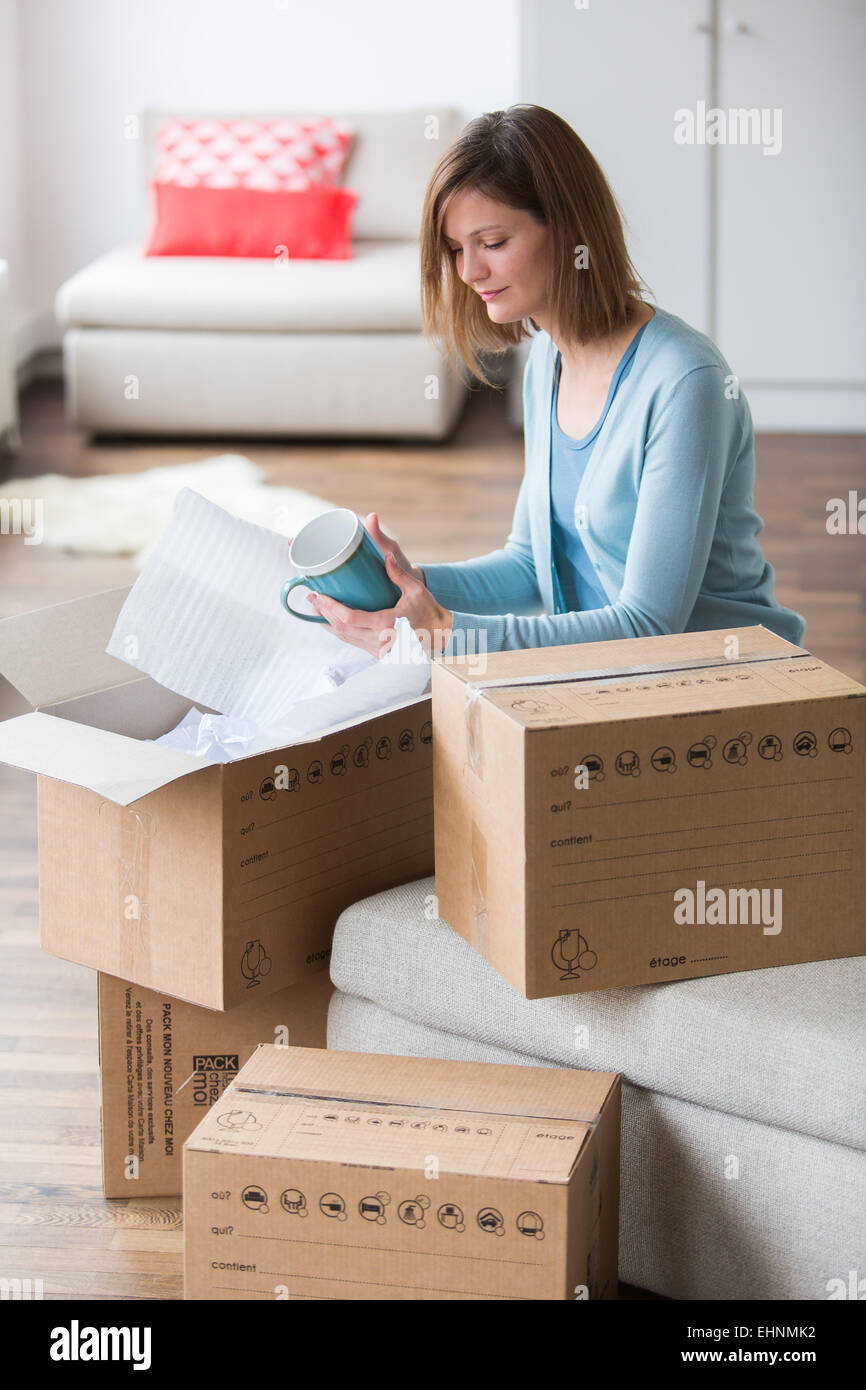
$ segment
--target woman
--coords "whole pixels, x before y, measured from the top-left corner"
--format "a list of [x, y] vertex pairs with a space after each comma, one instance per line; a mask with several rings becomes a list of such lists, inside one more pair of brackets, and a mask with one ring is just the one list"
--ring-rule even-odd
[[764, 523], [753, 509], [754, 439], [750, 410], [727, 363], [711, 341], [676, 316], [645, 302], [627, 251], [620, 213], [601, 169], [575, 132], [557, 114], [538, 106], [520, 105], [474, 119], [440, 160], [427, 189], [421, 227], [422, 296], [425, 331], [439, 340], [454, 366], [463, 361], [480, 381], [488, 381], [477, 353], [503, 351], [536, 330], [523, 379], [525, 467], [511, 530], [503, 549], [465, 562], [414, 567], [371, 512], [365, 522], [402, 594], [395, 609], [369, 614], [319, 596], [315, 606], [339, 636], [380, 656], [402, 614], [435, 655], [534, 647], [761, 624], [800, 645], [805, 619], [774, 599], [774, 569], [764, 560], [757, 537]]

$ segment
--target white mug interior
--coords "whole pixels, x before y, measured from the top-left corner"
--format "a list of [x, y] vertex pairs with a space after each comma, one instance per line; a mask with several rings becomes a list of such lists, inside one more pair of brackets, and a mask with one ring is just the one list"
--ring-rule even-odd
[[331, 572], [351, 556], [361, 543], [363, 532], [363, 525], [358, 516], [350, 509], [340, 508], [326, 512], [306, 523], [292, 540], [289, 553], [290, 562], [304, 574], [312, 576]]

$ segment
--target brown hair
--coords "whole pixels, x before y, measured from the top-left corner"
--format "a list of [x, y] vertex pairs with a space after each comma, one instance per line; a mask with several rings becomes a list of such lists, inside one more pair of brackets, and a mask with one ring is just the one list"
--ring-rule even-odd
[[[620, 330], [637, 315], [643, 284], [627, 252], [621, 211], [599, 164], [572, 128], [563, 119], [545, 107], [524, 103], [477, 117], [469, 123], [439, 161], [429, 181], [423, 205], [420, 236], [421, 296], [424, 332], [437, 342], [456, 371], [464, 363], [478, 380], [493, 386], [478, 357], [485, 352], [500, 354], [530, 335], [539, 326], [531, 319], [501, 325], [491, 321], [479, 296], [460, 279], [442, 227], [447, 207], [456, 193], [468, 188], [515, 209], [528, 211], [536, 221], [550, 227], [550, 249], [546, 293], [557, 329], [565, 341], [589, 342]], [[588, 247], [588, 267], [575, 274], [575, 248]]]

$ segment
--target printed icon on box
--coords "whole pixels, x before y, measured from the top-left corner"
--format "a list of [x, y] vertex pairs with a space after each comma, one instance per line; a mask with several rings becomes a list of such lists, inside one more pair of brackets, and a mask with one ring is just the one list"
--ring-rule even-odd
[[524, 1211], [517, 1216], [516, 1223], [517, 1229], [522, 1235], [540, 1240], [544, 1240], [544, 1226], [542, 1218], [536, 1211]]
[[492, 1134], [492, 1130], [487, 1127], [481, 1127], [476, 1131], [479, 1135], [488, 1136]]
[[464, 1214], [461, 1208], [455, 1204], [445, 1203], [438, 1209], [437, 1218], [440, 1224], [447, 1229], [451, 1229], [460, 1232], [465, 1230]]
[[712, 765], [712, 751], [717, 743], [714, 736], [708, 736], [694, 743], [687, 751], [687, 760], [690, 766], [701, 769], [709, 769]]
[[554, 697], [545, 693], [532, 697], [522, 697], [511, 702], [511, 707], [521, 713], [528, 714], [538, 714], [562, 710], [566, 707]]
[[345, 745], [334, 752], [330, 760], [330, 770], [333, 775], [344, 775], [347, 769], [348, 763], [349, 746]]
[[585, 973], [593, 968], [597, 963], [597, 954], [589, 948], [586, 938], [575, 928], [561, 929], [551, 948], [551, 959], [556, 967], [565, 972], [560, 976], [561, 980], [579, 979], [581, 971]]
[[430, 1205], [430, 1200], [425, 1194], [419, 1194], [415, 1199], [401, 1202], [398, 1208], [399, 1219], [405, 1224], [421, 1229], [425, 1228], [424, 1216]]
[[326, 1217], [343, 1221], [347, 1220], [346, 1202], [341, 1195], [334, 1192], [328, 1192], [319, 1199], [319, 1208]]
[[584, 766], [587, 770], [587, 774], [590, 781], [603, 781], [605, 776], [603, 759], [599, 755], [591, 754], [582, 758], [579, 766]]
[[420, 732], [420, 739], [423, 744], [428, 744], [432, 743], [433, 734], [432, 727], [432, 722], [428, 720], [422, 724]]
[[407, 728], [402, 730], [398, 739], [398, 747], [401, 752], [411, 752], [414, 748], [414, 734], [412, 730]]
[[797, 734], [793, 740], [793, 746], [795, 753], [801, 756], [816, 757], [818, 752], [816, 735], [812, 731], [804, 730]]
[[410, 1124], [413, 1129], [423, 1129], [427, 1127], [427, 1121], [415, 1121]]
[[385, 760], [390, 759], [392, 755], [392, 745], [390, 737], [384, 735], [376, 742], [376, 755], [378, 759]]
[[300, 786], [300, 775], [299, 770], [295, 767], [288, 769], [287, 782], [287, 790], [291, 792], [297, 791]]
[[360, 1215], [367, 1221], [382, 1225], [386, 1223], [385, 1209], [390, 1202], [390, 1195], [386, 1192], [379, 1192], [374, 1195], [366, 1196], [359, 1201], [358, 1208]]
[[249, 1185], [243, 1191], [242, 1196], [242, 1200], [245, 1206], [252, 1211], [258, 1212], [264, 1214], [268, 1213], [269, 1209], [267, 1195], [264, 1189], [254, 1185]]
[[323, 765], [321, 760], [315, 759], [309, 765], [307, 771], [307, 780], [313, 785], [318, 785], [323, 781], [324, 773]]
[[355, 766], [360, 768], [369, 766], [370, 756], [370, 748], [371, 740], [369, 738], [355, 748], [352, 760]]
[[224, 1112], [217, 1116], [217, 1124], [222, 1128], [235, 1131], [240, 1130], [251, 1130], [262, 1129], [261, 1123], [248, 1111], [237, 1109]]
[[280, 1199], [281, 1206], [288, 1214], [307, 1218], [308, 1210], [305, 1195], [297, 1189], [287, 1189], [282, 1192]]
[[722, 751], [723, 758], [729, 765], [747, 765], [748, 749], [752, 741], [751, 733], [741, 732], [739, 736], [728, 740], [724, 745]]
[[767, 734], [760, 739], [757, 746], [759, 754], [762, 759], [768, 760], [781, 761], [783, 756], [781, 740], [775, 735], [771, 734]]
[[266, 976], [271, 970], [272, 962], [260, 940], [256, 939], [247, 943], [241, 960], [241, 972], [244, 978], [248, 980], [247, 990], [259, 985], [262, 977]]
[[674, 750], [667, 746], [663, 746], [656, 749], [651, 757], [651, 765], [656, 771], [664, 773], [674, 773], [676, 770], [676, 756]]
[[483, 1231], [498, 1236], [504, 1236], [504, 1220], [501, 1212], [491, 1207], [485, 1207], [478, 1212], [477, 1223]]
[[832, 752], [850, 754], [853, 750], [853, 740], [850, 731], [844, 727], [840, 727], [831, 731], [828, 737], [828, 746]]
[[271, 800], [275, 798], [277, 794], [274, 777], [271, 774], [263, 779], [260, 785], [259, 793], [261, 800]]
[[624, 750], [618, 754], [614, 764], [619, 775], [636, 777], [640, 775], [640, 762], [639, 755], [633, 750]]

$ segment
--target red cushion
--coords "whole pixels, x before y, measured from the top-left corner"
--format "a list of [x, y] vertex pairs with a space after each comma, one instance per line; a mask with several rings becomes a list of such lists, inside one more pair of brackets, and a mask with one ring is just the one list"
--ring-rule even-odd
[[252, 257], [276, 259], [351, 259], [351, 222], [358, 195], [354, 190], [320, 183], [298, 191], [263, 191], [242, 187], [224, 188], [186, 187], [154, 180], [150, 181], [152, 222], [144, 255]]

